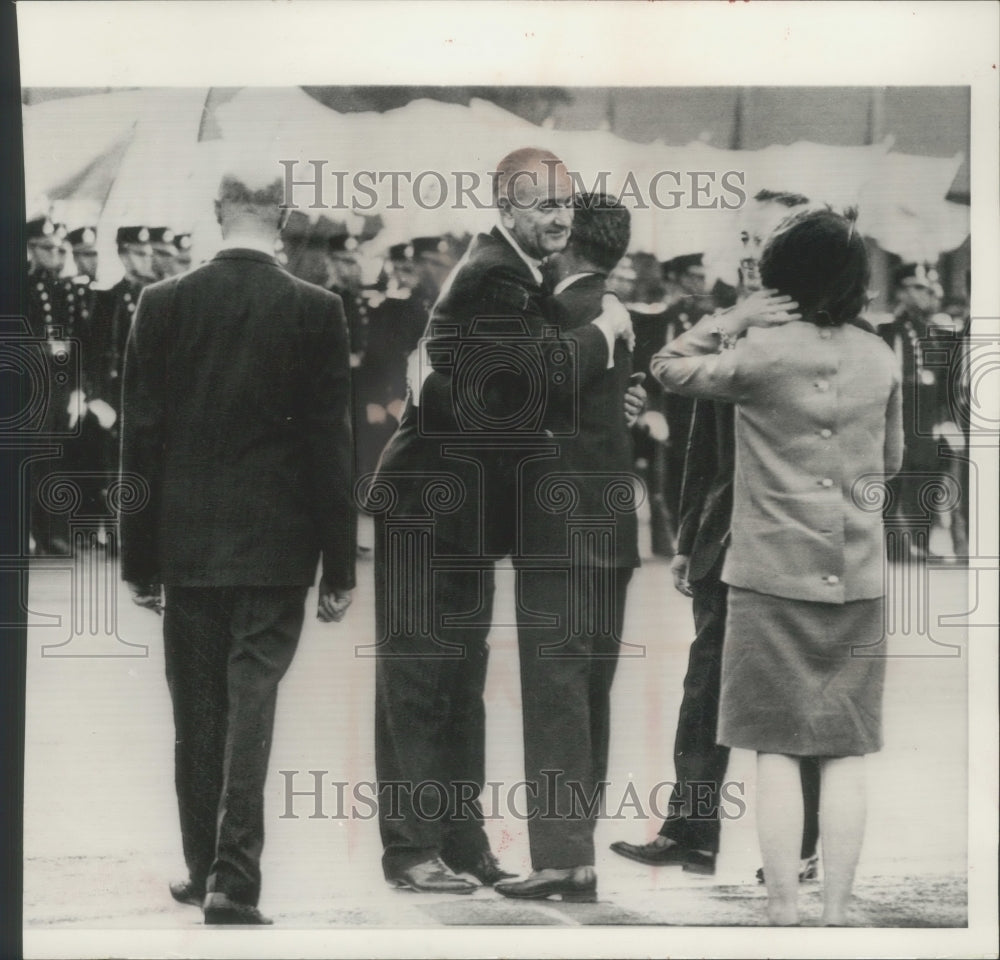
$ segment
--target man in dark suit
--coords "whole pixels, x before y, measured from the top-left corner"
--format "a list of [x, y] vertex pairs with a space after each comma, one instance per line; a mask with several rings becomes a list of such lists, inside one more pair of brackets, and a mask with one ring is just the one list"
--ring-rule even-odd
[[[721, 792], [728, 764], [729, 748], [717, 745], [716, 736], [728, 589], [720, 578], [729, 538], [735, 458], [734, 410], [730, 404], [711, 401], [695, 402], [684, 464], [680, 496], [677, 550], [671, 568], [676, 589], [692, 599], [695, 634], [690, 650], [674, 744], [675, 781], [665, 819], [656, 838], [644, 845], [615, 841], [610, 848], [622, 856], [651, 866], [680, 865], [687, 871], [710, 875], [715, 872], [721, 827]], [[770, 232], [791, 209], [809, 202], [804, 196], [762, 190], [744, 230], [745, 255], [741, 263], [741, 291], [743, 298], [757, 288], [757, 261]], [[819, 771], [815, 759], [805, 759], [801, 765], [805, 818], [802, 846], [801, 879], [815, 878], [818, 827]]]
[[[610, 692], [622, 639], [627, 586], [638, 562], [636, 492], [631, 440], [622, 404], [632, 370], [630, 348], [622, 338], [608, 342], [595, 338], [578, 344], [575, 380], [554, 394], [546, 427], [557, 440], [555, 457], [539, 455], [521, 464], [521, 549], [513, 559], [517, 570], [518, 628], [523, 717], [528, 827], [533, 872], [526, 880], [497, 884], [497, 891], [507, 897], [541, 899], [558, 894], [565, 900], [592, 901], [597, 897], [593, 836], [607, 772], [610, 725]], [[587, 328], [601, 314], [606, 277], [627, 249], [630, 237], [630, 213], [613, 197], [585, 193], [575, 197], [573, 226], [568, 247], [548, 260], [554, 290], [547, 312], [562, 334]]]
[[170, 886], [176, 900], [204, 906], [205, 923], [269, 923], [257, 909], [264, 828], [263, 796], [279, 682], [293, 658], [303, 622], [305, 598], [322, 557], [318, 615], [322, 621], [341, 620], [350, 602], [354, 578], [351, 460], [349, 345], [343, 308], [337, 296], [287, 274], [271, 254], [283, 220], [281, 182], [266, 175], [225, 175], [216, 205], [225, 245], [213, 260], [193, 271], [144, 289], [128, 344], [123, 396], [123, 481], [148, 493], [144, 509], [122, 516], [122, 573], [138, 603], [159, 610], [160, 583], [165, 587], [164, 648], [176, 732], [175, 775], [188, 880]]
[[[567, 334], [576, 347], [560, 344], [557, 328], [547, 322], [540, 261], [566, 246], [572, 221], [572, 181], [559, 159], [544, 151], [524, 148], [501, 160], [493, 183], [500, 220], [490, 233], [478, 235], [444, 286], [427, 325], [426, 362], [414, 366], [400, 427], [386, 448], [368, 495], [368, 509], [376, 515], [376, 766], [380, 789], [380, 820], [385, 878], [398, 886], [428, 892], [471, 893], [476, 884], [458, 875], [464, 873], [490, 886], [506, 877], [489, 848], [478, 798], [485, 779], [485, 710], [483, 701], [496, 560], [521, 553], [518, 518], [521, 465], [534, 457], [555, 457], [559, 448], [545, 432], [550, 386], [571, 374], [573, 356], [599, 344], [606, 360], [610, 343], [630, 332], [627, 314], [621, 307]], [[423, 798], [416, 788], [427, 781], [442, 786], [444, 810], [438, 811], [439, 792]]]

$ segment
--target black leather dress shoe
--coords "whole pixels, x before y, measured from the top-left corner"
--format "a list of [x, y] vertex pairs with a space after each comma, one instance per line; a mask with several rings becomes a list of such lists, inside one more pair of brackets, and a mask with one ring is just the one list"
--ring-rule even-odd
[[463, 866], [453, 866], [455, 873], [467, 873], [473, 876], [482, 884], [486, 886], [492, 886], [501, 881], [516, 878], [516, 874], [508, 872], [502, 869], [496, 856], [490, 850], [484, 850], [473, 863]]
[[592, 903], [597, 901], [597, 878], [593, 867], [585, 866], [564, 870], [548, 869], [534, 872], [527, 879], [520, 881], [498, 883], [495, 888], [497, 892], [506, 897], [514, 899], [546, 899], [552, 896], [560, 895], [563, 902], [581, 902]]
[[204, 923], [210, 925], [270, 925], [274, 922], [260, 913], [256, 906], [231, 900], [225, 893], [213, 892], [206, 896], [204, 904]]
[[439, 858], [434, 858], [418, 863], [392, 873], [386, 878], [397, 887], [427, 893], [470, 894], [477, 889], [477, 885], [457, 875]]
[[179, 903], [201, 907], [205, 898], [205, 884], [197, 884], [194, 880], [189, 879], [184, 881], [170, 882], [169, 887], [172, 897]]
[[714, 876], [716, 869], [716, 854], [704, 851], [688, 849], [686, 851], [687, 859], [683, 862], [682, 867], [683, 871], [708, 876]]

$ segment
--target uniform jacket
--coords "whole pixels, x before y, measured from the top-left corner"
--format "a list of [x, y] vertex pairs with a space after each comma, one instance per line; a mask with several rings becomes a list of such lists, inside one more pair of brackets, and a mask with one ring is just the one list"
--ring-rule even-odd
[[[390, 504], [392, 516], [424, 519], [432, 529], [437, 553], [496, 557], [519, 551], [514, 533], [518, 528], [518, 474], [525, 457], [541, 453], [542, 444], [552, 445], [545, 433], [556, 372], [552, 366], [569, 363], [570, 353], [559, 349], [557, 327], [545, 318], [545, 295], [525, 261], [497, 229], [476, 237], [446, 282], [429, 318], [425, 345], [432, 370], [420, 388], [419, 405], [410, 392], [400, 426], [382, 454], [368, 508], [377, 513], [380, 503]], [[586, 327], [567, 336], [589, 348], [572, 354], [595, 358], [597, 342], [603, 345], [603, 365], [607, 359], [607, 348], [600, 330]]]
[[730, 401], [736, 404], [736, 456], [733, 501], [732, 539], [723, 570], [723, 580], [730, 585], [782, 597], [832, 603], [883, 595], [884, 547], [878, 484], [899, 470], [902, 456], [901, 392], [897, 367], [891, 352], [856, 325], [822, 328], [800, 320], [769, 329], [752, 329], [730, 350], [719, 351], [712, 318], [707, 318], [654, 356], [650, 369], [667, 389], [690, 396]]
[[321, 554], [324, 579], [334, 588], [353, 587], [355, 550], [351, 504], [350, 382], [348, 336], [340, 298], [290, 275], [269, 255], [246, 249], [226, 249], [197, 270], [144, 288], [128, 343], [123, 392], [122, 468], [126, 478], [138, 474], [148, 486], [148, 500], [140, 510], [122, 510], [122, 572], [127, 581], [157, 580], [173, 586], [312, 585]]
[[[545, 555], [557, 558], [571, 554], [571, 541], [576, 541], [575, 556], [596, 566], [635, 567], [639, 565], [632, 443], [624, 415], [623, 401], [632, 369], [632, 357], [622, 340], [615, 340], [614, 365], [607, 367], [607, 343], [594, 339], [581, 348], [590, 355], [577, 357], [578, 376], [560, 398], [553, 398], [550, 427], [558, 451], [553, 459], [526, 459], [521, 477], [522, 503], [522, 554], [529, 557]], [[582, 276], [547, 301], [546, 313], [565, 334], [589, 324], [602, 313], [605, 276], [595, 273]]]
[[122, 376], [127, 342], [137, 306], [143, 287], [124, 277], [111, 288], [94, 291], [93, 308], [82, 329], [84, 375], [88, 399], [102, 399], [119, 412], [121, 407]]

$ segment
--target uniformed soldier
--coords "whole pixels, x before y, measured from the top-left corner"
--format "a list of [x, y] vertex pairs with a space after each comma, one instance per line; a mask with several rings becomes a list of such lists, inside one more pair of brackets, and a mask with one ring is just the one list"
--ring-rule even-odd
[[[101, 482], [100, 475], [103, 469], [105, 432], [100, 424], [110, 419], [111, 409], [96, 402], [93, 412], [87, 402], [87, 384], [85, 374], [79, 382], [74, 383], [71, 398], [71, 423], [75, 428], [75, 435], [66, 441], [67, 461], [79, 478], [84, 514], [98, 516], [102, 509]], [[97, 291], [96, 283], [98, 264], [97, 227], [86, 224], [70, 231], [66, 236], [76, 268], [75, 276], [65, 281], [70, 330], [79, 349], [78, 365], [83, 368], [92, 351], [88, 338], [92, 331], [92, 319]]]
[[367, 317], [367, 305], [362, 295], [361, 271], [357, 256], [358, 242], [356, 237], [344, 233], [330, 237], [327, 244], [326, 258], [327, 276], [326, 288], [342, 298], [349, 331], [353, 368], [359, 366], [365, 349]]
[[175, 271], [174, 263], [176, 255], [176, 249], [174, 243], [175, 233], [169, 226], [149, 227], [150, 245], [152, 249], [152, 261], [153, 273], [157, 279], [163, 279], [174, 275]]
[[[887, 504], [888, 516], [895, 518], [894, 528], [910, 533], [909, 554], [916, 557], [928, 556], [929, 538], [925, 539], [916, 532], [926, 525], [927, 506], [922, 502], [921, 487], [934, 482], [933, 475], [950, 473], [950, 461], [940, 456], [936, 436], [942, 423], [953, 419], [949, 406], [947, 371], [927, 361], [932, 317], [938, 307], [937, 274], [930, 264], [906, 263], [896, 268], [894, 273], [896, 304], [892, 320], [878, 328], [878, 332], [895, 353], [902, 374], [903, 422], [905, 445], [902, 469], [889, 483], [891, 495]], [[890, 541], [891, 547], [902, 547], [901, 540]], [[908, 559], [905, 555], [897, 554], [894, 559]]]
[[[46, 217], [34, 218], [26, 224], [28, 289], [27, 319], [31, 336], [39, 342], [45, 365], [46, 383], [45, 407], [39, 427], [42, 433], [64, 444], [68, 435], [70, 397], [72, 393], [71, 323], [67, 298], [67, 283], [61, 276], [65, 263], [65, 226]], [[30, 531], [34, 556], [68, 555], [70, 551], [68, 517], [48, 507], [44, 491], [46, 478], [63, 467], [61, 457], [34, 461], [31, 471]]]
[[69, 232], [66, 239], [70, 246], [76, 270], [75, 274], [69, 281], [67, 292], [68, 305], [74, 332], [79, 334], [89, 322], [93, 309], [95, 290], [94, 283], [97, 277], [98, 255], [96, 244], [97, 238], [96, 228], [92, 226], [81, 226]]
[[388, 282], [383, 298], [372, 302], [369, 311], [367, 346], [362, 365], [358, 396], [359, 424], [359, 470], [362, 475], [373, 470], [386, 443], [395, 430], [401, 417], [407, 391], [406, 374], [408, 357], [417, 347], [425, 329], [431, 307], [436, 299], [439, 287], [435, 277], [440, 275], [451, 249], [441, 237], [421, 237], [410, 243], [397, 243], [388, 249]]
[[116, 236], [118, 252], [125, 274], [112, 288], [96, 291], [91, 319], [82, 337], [85, 346], [84, 377], [88, 406], [91, 411], [99, 411], [103, 438], [101, 462], [105, 477], [105, 488], [116, 476], [118, 468], [118, 421], [120, 413], [122, 376], [126, 344], [139, 296], [143, 287], [155, 280], [150, 230], [144, 226], [119, 227]]
[[173, 259], [173, 267], [175, 275], [187, 272], [192, 267], [192, 238], [190, 233], [176, 233], [173, 240], [175, 251]]

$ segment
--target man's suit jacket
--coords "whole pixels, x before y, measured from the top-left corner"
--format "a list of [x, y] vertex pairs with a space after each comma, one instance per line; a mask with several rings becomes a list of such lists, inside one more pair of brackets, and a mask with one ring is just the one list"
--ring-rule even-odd
[[683, 469], [676, 554], [689, 556], [688, 580], [693, 583], [701, 581], [713, 574], [716, 579], [721, 571], [720, 560], [728, 543], [732, 513], [732, 495], [735, 453], [734, 409], [731, 404], [703, 399], [695, 401]]
[[[496, 228], [477, 236], [445, 284], [428, 321], [426, 347], [432, 371], [421, 386], [412, 384], [400, 426], [381, 457], [368, 508], [376, 513], [383, 502], [394, 517], [424, 518], [432, 525], [436, 551], [471, 556], [499, 557], [517, 551], [517, 476], [523, 459], [547, 440], [545, 420], [560, 355], [556, 337], [546, 337], [545, 296], [531, 269], [508, 241]], [[591, 346], [604, 337], [595, 327], [571, 333], [573, 341]], [[419, 403], [414, 403], [413, 389], [419, 389]]]
[[[614, 363], [609, 369], [606, 340], [589, 337], [577, 349], [576, 376], [552, 397], [549, 426], [557, 453], [554, 459], [525, 459], [520, 485], [522, 500], [522, 554], [528, 557], [568, 555], [572, 533], [577, 530], [578, 558], [598, 566], [633, 568], [639, 565], [632, 443], [624, 415], [623, 400], [632, 370], [632, 358], [622, 339], [615, 340]], [[601, 314], [605, 282], [604, 274], [590, 273], [577, 279], [546, 302], [546, 313], [564, 334], [582, 329]]]
[[126, 581], [160, 581], [171, 586], [312, 585], [321, 554], [323, 576], [330, 586], [345, 589], [354, 586], [349, 359], [348, 336], [340, 298], [290, 275], [270, 255], [246, 249], [225, 249], [203, 267], [144, 289], [127, 349], [124, 383], [122, 467], [125, 474], [140, 475], [149, 487], [149, 497], [142, 510], [122, 512], [122, 572]]
[[722, 576], [727, 584], [780, 597], [834, 603], [883, 595], [884, 548], [881, 513], [866, 489], [899, 471], [902, 455], [900, 379], [892, 353], [868, 333], [851, 324], [824, 329], [800, 320], [769, 329], [754, 328], [731, 349], [720, 352], [712, 323], [708, 319], [668, 345], [654, 358], [651, 369], [667, 389], [699, 398], [712, 398], [738, 403], [732, 537]]

